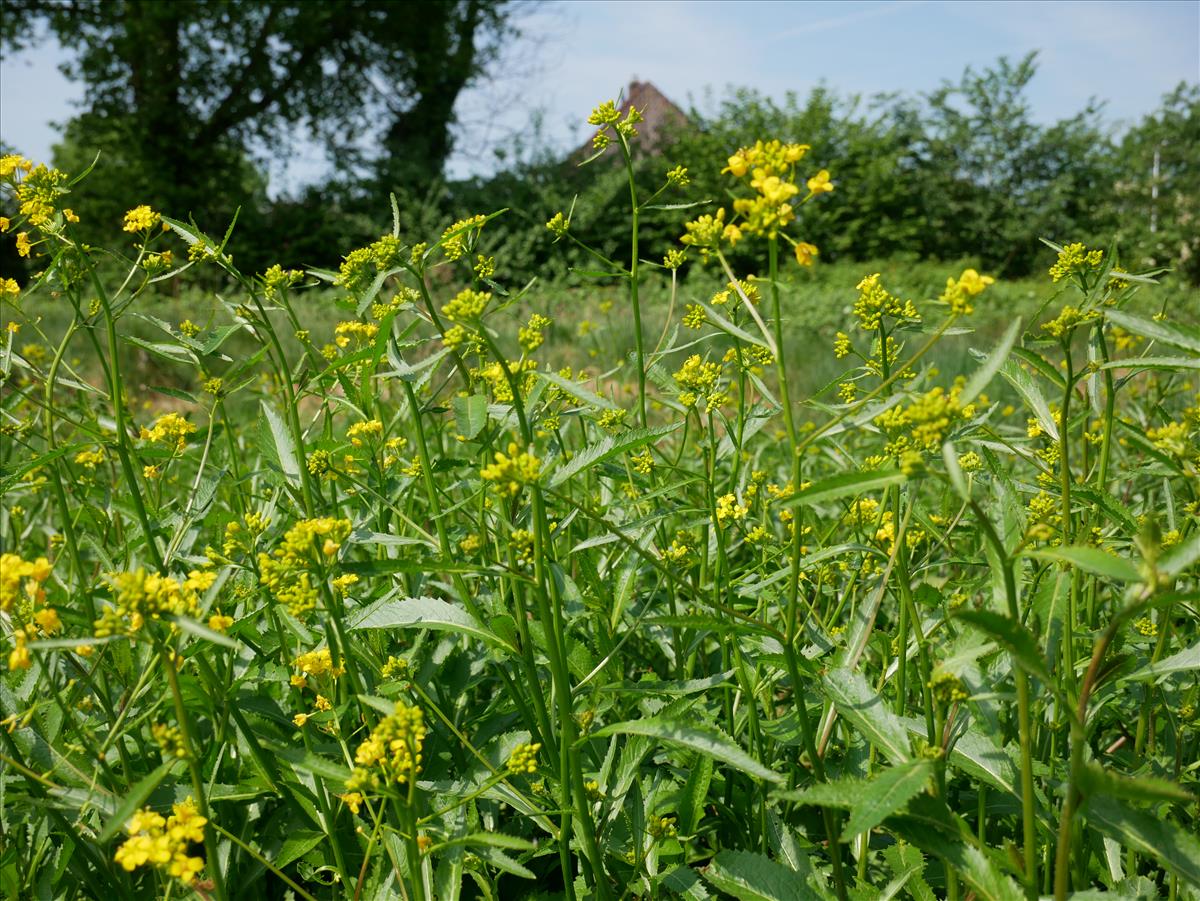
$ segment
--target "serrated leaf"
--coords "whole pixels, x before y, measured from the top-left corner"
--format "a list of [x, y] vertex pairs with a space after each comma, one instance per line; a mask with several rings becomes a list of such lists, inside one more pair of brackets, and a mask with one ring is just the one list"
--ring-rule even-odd
[[755, 777], [777, 783], [784, 781], [783, 777], [767, 768], [746, 753], [733, 739], [714, 729], [706, 728], [674, 719], [663, 717], [632, 720], [611, 725], [591, 733], [591, 738], [600, 738], [618, 734], [646, 736], [666, 744], [677, 745], [710, 757], [717, 761]]
[[1021, 330], [1022, 322], [1018, 316], [1013, 322], [997, 344], [984, 360], [979, 369], [971, 376], [959, 397], [959, 401], [963, 406], [974, 400], [987, 386], [1006, 361]]
[[1059, 438], [1058, 426], [1050, 412], [1048, 404], [1033, 378], [1028, 372], [1010, 360], [1001, 367], [1000, 372], [1015, 388], [1039, 422], [1043, 430], [1056, 442]]
[[1200, 643], [1191, 646], [1155, 663], [1150, 663], [1127, 675], [1119, 677], [1123, 680], [1133, 680], [1138, 681], [1158, 678], [1180, 672], [1200, 672]]
[[1200, 369], [1200, 357], [1152, 357], [1148, 356], [1114, 360], [1099, 364], [1096, 368], [1100, 370], [1113, 370], [1117, 369], [1137, 371], [1144, 370], [1160, 370], [1171, 371], [1183, 369]]
[[701, 873], [705, 880], [719, 890], [728, 894], [741, 901], [808, 901], [819, 897], [799, 878], [796, 872], [760, 854], [746, 851], [722, 850]]
[[585, 388], [574, 380], [564, 378], [556, 373], [548, 372], [537, 372], [538, 378], [553, 385], [565, 393], [570, 395], [583, 404], [601, 409], [618, 409], [617, 405], [612, 401]]
[[134, 813], [142, 805], [179, 761], [179, 758], [171, 758], [141, 780], [131, 789], [96, 840], [97, 844], [105, 844], [123, 829]]
[[916, 758], [886, 769], [876, 777], [863, 785], [862, 790], [851, 809], [851, 814], [844, 828], [844, 836], [848, 838], [873, 829], [889, 816], [903, 809], [909, 801], [924, 789], [933, 771], [932, 762], [923, 758]]
[[469, 440], [474, 439], [483, 429], [487, 423], [487, 413], [488, 401], [486, 396], [477, 394], [464, 397], [456, 397], [452, 400], [455, 417], [455, 426], [459, 434]]
[[1142, 577], [1137, 567], [1127, 560], [1115, 556], [1099, 548], [1084, 546], [1067, 546], [1069, 547], [1051, 548], [1029, 552], [1029, 556], [1061, 562], [1069, 564], [1085, 572], [1124, 582], [1140, 582]]
[[475, 637], [496, 645], [507, 646], [499, 637], [479, 623], [468, 611], [442, 600], [429, 597], [410, 598], [384, 598], [355, 616], [350, 624], [350, 630], [416, 628], [454, 632]]
[[1028, 673], [1039, 679], [1048, 686], [1053, 686], [1053, 681], [1044, 657], [1033, 634], [1024, 626], [1007, 616], [987, 610], [961, 609], [954, 614], [955, 618], [968, 623], [1002, 645], [1012, 656], [1015, 662]]
[[280, 416], [264, 399], [261, 406], [271, 437], [280, 468], [286, 479], [294, 486], [299, 486], [300, 473], [296, 447], [291, 435]]
[[896, 765], [911, 758], [907, 731], [901, 720], [884, 705], [882, 698], [871, 689], [861, 674], [842, 668], [831, 671], [823, 677], [822, 682], [826, 695], [835, 705], [839, 713], [873, 744], [881, 748]]
[[282, 869], [308, 853], [325, 839], [325, 834], [315, 830], [294, 830], [286, 833], [286, 838], [272, 862], [277, 868]]
[[1105, 311], [1105, 319], [1132, 333], [1163, 342], [1172, 346], [1200, 353], [1200, 337], [1167, 323], [1147, 319], [1117, 310]]
[[548, 483], [551, 488], [559, 485], [595, 465], [618, 455], [641, 447], [677, 430], [683, 423], [677, 423], [672, 425], [648, 429], [636, 429], [614, 436], [608, 436], [576, 453], [572, 459], [554, 472]]
[[1099, 795], [1088, 799], [1083, 809], [1084, 816], [1088, 823], [1102, 833], [1118, 841], [1127, 848], [1152, 858], [1196, 888], [1200, 888], [1200, 840], [1170, 820], [1143, 812], [1115, 799]]

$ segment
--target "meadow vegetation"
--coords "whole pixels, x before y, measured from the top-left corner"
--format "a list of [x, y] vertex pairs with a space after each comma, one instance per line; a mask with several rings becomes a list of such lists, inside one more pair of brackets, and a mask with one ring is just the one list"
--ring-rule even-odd
[[[345, 253], [338, 268], [242, 270], [223, 235], [129, 198], [120, 242], [94, 247], [78, 237], [71, 196], [87, 179], [6, 155], [0, 173], [13, 216], [0, 221], [35, 274], [27, 285], [5, 278], [0, 443], [0, 885], [9, 897], [404, 899], [510, 898], [981, 899], [1200, 898], [1199, 781], [1200, 337], [1194, 293], [1124, 259], [1119, 245], [1047, 234], [1049, 268], [1022, 282], [998, 281], [982, 263], [827, 264], [807, 225], [815, 210], [856, 183], [811, 162], [809, 146], [769, 139], [729, 148], [718, 172], [665, 166], [649, 190], [635, 153], [640, 115], [606, 102], [592, 112], [599, 177], [624, 179], [623, 242], [588, 243], [569, 205], [535, 228], [575, 261], [571, 283], [511, 281], [492, 239], [511, 212], [487, 209], [406, 241], [405, 209], [393, 199], [393, 230]], [[672, 218], [673, 241], [648, 240], [645, 217]]]

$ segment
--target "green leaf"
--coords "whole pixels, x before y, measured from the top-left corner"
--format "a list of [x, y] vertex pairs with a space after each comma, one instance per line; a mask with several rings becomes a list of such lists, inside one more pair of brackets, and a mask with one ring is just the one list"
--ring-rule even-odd
[[959, 397], [959, 401], [963, 406], [974, 400], [987, 386], [1006, 361], [1021, 330], [1022, 322], [1018, 316], [1012, 323], [993, 349], [987, 356], [980, 367], [969, 379]]
[[1014, 387], [1038, 420], [1045, 432], [1056, 442], [1059, 438], [1058, 428], [1045, 399], [1033, 378], [1028, 372], [1011, 360], [1002, 365], [1001, 373]]
[[325, 839], [325, 834], [315, 830], [295, 830], [286, 832], [286, 839], [271, 863], [278, 868], [282, 869], [309, 852]]
[[1175, 347], [1200, 353], [1200, 336], [1186, 332], [1179, 328], [1170, 324], [1142, 318], [1122, 311], [1112, 310], [1105, 313], [1105, 319], [1133, 333], [1157, 340]]
[[488, 403], [487, 396], [475, 394], [467, 397], [454, 397], [453, 402], [456, 428], [459, 434], [469, 440], [474, 439], [483, 429], [487, 423]]
[[415, 628], [454, 632], [478, 638], [493, 644], [508, 647], [499, 637], [483, 626], [466, 610], [439, 599], [428, 597], [410, 598], [383, 598], [354, 617], [350, 626], [351, 631], [370, 629], [394, 629]]
[[576, 453], [569, 462], [555, 471], [549, 482], [550, 488], [559, 485], [598, 463], [608, 460], [618, 455], [641, 447], [677, 430], [683, 423], [677, 423], [672, 425], [648, 429], [636, 429], [614, 436], [608, 436]]
[[1159, 572], [1171, 576], [1175, 576], [1185, 571], [1200, 559], [1200, 530], [1195, 530], [1186, 540], [1172, 547], [1163, 554], [1157, 565]]
[[847, 838], [869, 831], [893, 814], [903, 809], [911, 799], [924, 790], [933, 771], [932, 762], [923, 758], [916, 758], [889, 768], [863, 786], [858, 798], [852, 807], [849, 819], [844, 827], [843, 834]]
[[138, 808], [142, 805], [179, 761], [179, 758], [172, 758], [164, 763], [140, 781], [131, 789], [96, 840], [100, 844], [106, 843], [122, 830]]
[[1002, 645], [1009, 652], [1020, 667], [1050, 687], [1054, 684], [1044, 657], [1033, 634], [1023, 625], [1002, 614], [984, 610], [962, 609], [954, 614], [956, 618], [968, 623]]
[[1088, 761], [1084, 766], [1079, 786], [1085, 796], [1100, 795], [1110, 798], [1120, 798], [1147, 803], [1158, 801], [1187, 804], [1193, 803], [1197, 799], [1179, 784], [1155, 777], [1122, 775], [1111, 771], [1094, 761]]
[[1088, 799], [1083, 810], [1086, 821], [1102, 833], [1118, 841], [1127, 848], [1152, 858], [1196, 888], [1200, 888], [1200, 839], [1188, 832], [1172, 821], [1137, 810], [1118, 800], [1098, 794]]
[[714, 769], [713, 759], [706, 755], [698, 755], [695, 763], [690, 770], [688, 778], [681, 792], [677, 808], [679, 819], [679, 830], [684, 836], [696, 834], [702, 815]]
[[264, 399], [260, 404], [268, 425], [280, 468], [287, 480], [294, 486], [298, 486], [300, 482], [300, 473], [296, 447], [289, 431], [280, 416]]
[[556, 373], [548, 372], [537, 372], [537, 378], [549, 383], [565, 393], [570, 395], [583, 404], [601, 409], [617, 409], [618, 407], [614, 402], [585, 388], [574, 380], [564, 378]]
[[1114, 360], [1099, 364], [1096, 368], [1100, 370], [1129, 370], [1133, 371], [1148, 370], [1158, 370], [1173, 371], [1183, 369], [1200, 369], [1200, 357], [1148, 357], [1137, 357]]
[[1158, 678], [1180, 672], [1200, 672], [1200, 641], [1190, 647], [1180, 651], [1173, 655], [1157, 662], [1148, 664], [1129, 674], [1121, 677], [1122, 680], [1134, 680], [1138, 681]]
[[166, 618], [181, 629], [209, 642], [231, 649], [237, 650], [239, 646], [238, 642], [231, 637], [211, 629], [197, 621], [181, 616], [169, 616]]
[[898, 470], [882, 470], [848, 473], [842, 474], [818, 481], [801, 491], [775, 505], [779, 507], [804, 506], [815, 504], [846, 496], [857, 496], [892, 486], [901, 484], [906, 480], [906, 476]]
[[785, 777], [768, 769], [750, 756], [733, 740], [719, 731], [670, 718], [664, 717], [632, 720], [611, 725], [590, 733], [590, 738], [602, 738], [616, 734], [637, 735], [654, 738], [664, 743], [680, 746], [697, 752], [757, 778], [776, 783], [783, 782]]
[[1140, 582], [1142, 577], [1137, 567], [1129, 561], [1111, 554], [1101, 549], [1087, 546], [1070, 546], [1058, 548], [1052, 548], [1028, 552], [1028, 556], [1070, 564], [1085, 572], [1124, 582]]
[[728, 894], [741, 901], [806, 901], [819, 897], [801, 880], [796, 872], [760, 854], [746, 851], [722, 850], [701, 872], [704, 879], [717, 889]]
[[901, 720], [884, 705], [882, 698], [871, 689], [862, 675], [843, 668], [833, 670], [823, 677], [822, 682], [826, 695], [835, 705], [839, 713], [873, 744], [881, 748], [896, 765], [906, 761], [911, 757], [907, 731]]

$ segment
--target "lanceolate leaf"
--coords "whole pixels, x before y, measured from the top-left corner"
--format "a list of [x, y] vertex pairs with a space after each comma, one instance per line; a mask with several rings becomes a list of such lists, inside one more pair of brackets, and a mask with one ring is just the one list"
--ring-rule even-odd
[[1086, 572], [1124, 582], [1136, 582], [1141, 580], [1141, 575], [1137, 567], [1129, 561], [1109, 553], [1099, 548], [1084, 546], [1069, 546], [1058, 548], [1052, 548], [1030, 552], [1030, 556], [1067, 563]]
[[864, 786], [860, 796], [851, 809], [850, 817], [844, 827], [844, 836], [851, 836], [871, 830], [889, 816], [905, 807], [908, 801], [924, 790], [933, 772], [932, 762], [924, 758], [917, 758], [886, 769]]
[[634, 450], [653, 442], [679, 428], [681, 424], [647, 429], [637, 429], [614, 436], [608, 436], [578, 452], [574, 457], [564, 465], [555, 470], [548, 483], [550, 487], [554, 487], [572, 478], [581, 472], [599, 463], [612, 458], [622, 453]]
[[616, 734], [639, 735], [654, 738], [665, 744], [678, 745], [711, 757], [716, 761], [760, 779], [777, 783], [784, 781], [783, 777], [767, 768], [750, 756], [733, 740], [717, 730], [695, 725], [681, 720], [665, 718], [647, 718], [613, 724], [591, 733], [591, 738], [601, 738]]
[[774, 506], [783, 507], [811, 505], [847, 496], [855, 497], [903, 483], [907, 477], [898, 470], [884, 470], [847, 473], [819, 481]]
[[901, 720], [884, 706], [883, 699], [869, 687], [861, 674], [845, 669], [835, 669], [821, 679], [826, 694], [836, 707], [840, 715], [846, 719], [868, 740], [879, 747], [893, 763], [901, 763], [911, 758], [907, 732]]
[[1166, 322], [1161, 322], [1147, 319], [1121, 311], [1112, 310], [1105, 313], [1105, 317], [1111, 322], [1135, 334], [1154, 339], [1163, 343], [1200, 354], [1200, 336], [1185, 331]]
[[495, 634], [483, 626], [467, 611], [442, 600], [429, 597], [411, 598], [386, 598], [370, 606], [355, 617], [350, 626], [350, 630], [389, 629], [403, 629], [408, 628], [455, 632], [507, 647], [506, 643]]
[[1033, 635], [1026, 627], [1006, 616], [991, 611], [964, 609], [955, 613], [955, 618], [964, 621], [984, 633], [1007, 649], [1017, 664], [1028, 673], [1036, 677], [1048, 686], [1053, 682], [1044, 657]]
[[1006, 361], [1021, 329], [1022, 322], [1018, 316], [1012, 323], [995, 347], [987, 356], [978, 370], [970, 377], [959, 398], [961, 404], [966, 405], [979, 396]]
[[741, 901], [806, 901], [819, 898], [813, 890], [809, 888], [796, 872], [762, 855], [745, 851], [725, 850], [720, 852], [702, 872], [704, 879], [719, 890], [728, 894]]
[[1010, 359], [1001, 369], [1001, 373], [1014, 387], [1038, 420], [1043, 430], [1056, 442], [1059, 437], [1058, 428], [1045, 399], [1033, 378], [1029, 373]]
[[269, 426], [271, 436], [281, 471], [289, 482], [294, 486], [299, 486], [300, 471], [296, 447], [291, 435], [282, 419], [272, 406], [264, 400], [261, 405], [265, 419]]
[[1089, 798], [1084, 808], [1084, 818], [1093, 828], [1118, 841], [1126, 847], [1153, 858], [1195, 888], [1200, 889], [1200, 841], [1194, 833], [1190, 834], [1168, 819], [1138, 810], [1118, 800], [1101, 795]]

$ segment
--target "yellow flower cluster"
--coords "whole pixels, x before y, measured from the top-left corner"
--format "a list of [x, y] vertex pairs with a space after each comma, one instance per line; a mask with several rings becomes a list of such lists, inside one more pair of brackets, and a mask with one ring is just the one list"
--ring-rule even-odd
[[685, 223], [685, 233], [680, 239], [681, 243], [698, 249], [703, 259], [707, 259], [711, 253], [717, 250], [722, 240], [734, 245], [741, 237], [741, 232], [737, 226], [726, 223], [726, 209], [720, 208], [715, 215], [705, 214], [690, 222]]
[[[485, 367], [471, 370], [471, 375], [489, 384], [495, 400], [500, 403], [510, 403], [515, 399], [503, 366], [498, 362], [491, 362]], [[532, 388], [536, 378], [535, 371], [538, 364], [533, 360], [515, 361], [509, 360], [507, 366], [508, 372], [512, 374], [523, 396]]]
[[1070, 335], [1073, 330], [1080, 325], [1098, 318], [1099, 313], [1094, 311], [1086, 312], [1071, 305], [1065, 305], [1055, 319], [1045, 323], [1040, 327], [1054, 337], [1062, 338]]
[[916, 398], [908, 405], [892, 407], [875, 418], [875, 423], [887, 433], [889, 440], [885, 449], [886, 454], [899, 457], [909, 451], [932, 452], [939, 448], [945, 436], [956, 422], [971, 418], [974, 414], [974, 405], [961, 406], [958, 400], [962, 388], [957, 385], [948, 392], [939, 387], [935, 387]]
[[11, 155], [0, 158], [0, 177], [7, 178], [14, 176], [18, 171], [25, 173], [15, 188], [19, 214], [25, 217], [30, 225], [39, 228], [49, 225], [55, 212], [58, 200], [66, 191], [62, 184], [68, 179], [66, 173], [40, 165], [35, 167], [26, 159]]
[[177, 452], [182, 452], [186, 444], [186, 437], [196, 432], [197, 427], [174, 411], [158, 417], [149, 429], [142, 427], [140, 434], [140, 439], [156, 443], [174, 445]]
[[980, 275], [975, 269], [970, 268], [963, 271], [959, 279], [948, 278], [941, 300], [949, 305], [953, 313], [957, 315], [968, 315], [974, 311], [970, 300], [979, 295], [996, 280], [992, 277]]
[[586, 121], [592, 125], [600, 127], [593, 137], [593, 147], [599, 151], [604, 151], [612, 142], [613, 138], [609, 131], [611, 126], [627, 145], [638, 133], [635, 126], [644, 120], [642, 113], [630, 104], [623, 121], [614, 101], [610, 100], [597, 105]]
[[204, 859], [188, 855], [189, 845], [203, 843], [206, 819], [200, 815], [192, 798], [188, 797], [184, 802], [173, 805], [172, 815], [166, 818], [149, 808], [144, 808], [135, 813], [125, 828], [130, 836], [116, 851], [115, 861], [130, 872], [142, 866], [151, 865], [162, 869], [185, 885], [190, 885], [204, 865]]
[[335, 344], [340, 348], [345, 348], [354, 340], [360, 348], [369, 344], [379, 332], [379, 325], [372, 323], [365, 323], [357, 321], [344, 321], [337, 324], [335, 328]]
[[476, 215], [458, 221], [447, 228], [443, 233], [441, 239], [442, 248], [447, 259], [456, 260], [465, 255], [486, 221], [486, 217], [482, 215]]
[[273, 299], [281, 289], [293, 286], [303, 278], [304, 273], [300, 270], [284, 270], [280, 264], [273, 264], [262, 276], [265, 296], [269, 299]]
[[74, 458], [75, 463], [83, 466], [88, 469], [94, 469], [106, 460], [106, 455], [102, 447], [97, 449], [81, 451]]
[[[792, 199], [802, 192], [796, 180], [796, 166], [810, 149], [808, 145], [760, 140], [750, 147], [744, 147], [728, 158], [728, 165], [722, 170], [740, 178], [749, 177], [749, 186], [756, 192], [752, 197], [735, 199], [733, 208], [740, 220], [723, 231], [723, 237], [734, 244], [745, 233], [773, 238], [796, 217]], [[807, 198], [832, 191], [834, 187], [827, 170], [822, 170], [807, 180]], [[797, 261], [802, 265], [811, 265], [818, 252], [816, 246], [800, 241], [795, 247]]]
[[548, 317], [533, 312], [526, 326], [520, 328], [518, 332], [518, 342], [525, 351], [531, 353], [544, 343], [544, 329], [550, 325], [552, 321]]
[[401, 245], [398, 239], [390, 235], [386, 235], [366, 247], [355, 249], [344, 257], [334, 284], [355, 293], [371, 282], [377, 274], [397, 267], [401, 259]]
[[381, 438], [383, 431], [383, 423], [379, 420], [374, 419], [351, 425], [347, 431], [347, 436], [353, 446], [362, 447], [365, 442]]
[[470, 289], [464, 289], [442, 307], [443, 314], [449, 321], [454, 322], [468, 321], [478, 319], [483, 313], [491, 299], [492, 295], [488, 292], [477, 292]]
[[707, 397], [710, 407], [717, 405], [724, 398], [717, 389], [722, 373], [722, 364], [703, 360], [699, 355], [692, 355], [686, 360], [678, 371], [673, 374], [673, 379], [680, 388], [679, 401], [686, 406], [693, 404], [699, 396]]
[[128, 211], [124, 216], [123, 231], [133, 233], [149, 230], [160, 221], [160, 215], [147, 205], [141, 205]]
[[29, 669], [33, 661], [25, 643], [29, 639], [35, 639], [40, 635], [50, 636], [61, 630], [62, 625], [56, 610], [52, 607], [45, 606], [46, 594], [42, 585], [49, 577], [52, 567], [46, 557], [40, 557], [32, 561], [25, 561], [17, 554], [5, 553], [0, 556], [0, 612], [12, 615], [14, 645], [9, 657], [8, 665], [11, 670]]
[[507, 766], [509, 772], [514, 773], [535, 774], [538, 768], [537, 755], [541, 747], [541, 743], [523, 743], [516, 746], [508, 757]]
[[723, 524], [731, 520], [736, 521], [744, 519], [749, 512], [747, 507], [739, 502], [734, 494], [730, 493], [724, 495], [717, 499], [715, 513], [717, 524]]
[[516, 495], [524, 484], [535, 484], [540, 476], [541, 462], [537, 457], [527, 451], [523, 451], [514, 443], [510, 443], [507, 454], [499, 451], [495, 452], [495, 462], [484, 467], [481, 472], [481, 479], [498, 483], [497, 487], [511, 495]]
[[397, 701], [393, 713], [381, 720], [356, 750], [355, 759], [356, 765], [345, 787], [352, 792], [392, 785], [402, 785], [421, 772], [422, 753], [426, 730], [420, 708], [409, 706], [402, 701]]
[[94, 626], [95, 637], [106, 637], [112, 635], [132, 635], [141, 630], [147, 619], [159, 619], [165, 615], [192, 616], [198, 611], [201, 594], [209, 589], [216, 580], [216, 572], [206, 570], [193, 570], [181, 581], [177, 578], [156, 573], [147, 573], [144, 568], [109, 574], [108, 580], [113, 597], [113, 604], [104, 610]]
[[884, 316], [890, 316], [901, 320], [920, 321], [920, 316], [911, 300], [903, 301], [888, 292], [881, 283], [880, 274], [876, 273], [863, 279], [856, 287], [859, 292], [859, 297], [853, 308], [853, 312], [863, 330], [874, 331], [879, 327]]
[[320, 575], [317, 566], [317, 554], [326, 559], [333, 559], [352, 528], [349, 520], [328, 517], [299, 521], [286, 532], [282, 543], [272, 554], [260, 553], [258, 559], [262, 583], [272, 594], [276, 601], [285, 605], [294, 616], [300, 617], [315, 608], [318, 596], [315, 580]]
[[335, 679], [344, 674], [345, 670], [343, 666], [334, 666], [329, 648], [322, 648], [299, 655], [293, 662], [295, 667], [306, 676], [320, 677], [327, 675]]
[[1195, 451], [1195, 444], [1188, 440], [1188, 428], [1185, 422], [1171, 422], [1162, 426], [1151, 428], [1146, 431], [1146, 436], [1157, 449], [1165, 453], [1179, 457], [1185, 457], [1190, 449]]
[[1101, 264], [1104, 253], [1100, 250], [1088, 250], [1083, 243], [1074, 243], [1065, 246], [1059, 253], [1055, 262], [1048, 271], [1053, 281], [1057, 282], [1073, 273], [1098, 268]]

